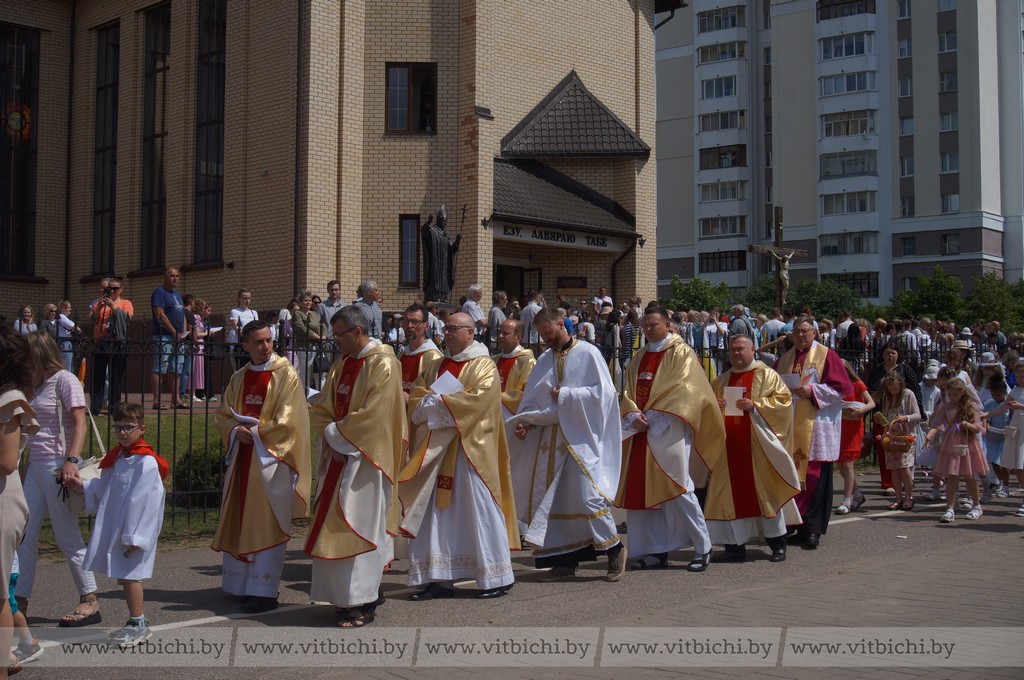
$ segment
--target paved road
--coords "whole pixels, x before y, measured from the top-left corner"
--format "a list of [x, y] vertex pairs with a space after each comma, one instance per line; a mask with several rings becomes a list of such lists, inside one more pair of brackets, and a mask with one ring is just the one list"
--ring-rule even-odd
[[[689, 553], [673, 554], [669, 570], [630, 573], [617, 585], [603, 582], [604, 561], [581, 569], [576, 583], [539, 583], [527, 552], [514, 558], [518, 582], [508, 597], [487, 601], [473, 600], [471, 589], [457, 599], [420, 603], [409, 601], [403, 561], [384, 578], [388, 603], [379, 609], [376, 623], [362, 633], [382, 635], [395, 628], [419, 628], [421, 638], [443, 627], [471, 627], [477, 635], [499, 627], [542, 628], [554, 635], [573, 627], [604, 628], [606, 641], [611, 628], [721, 628], [760, 627], [774, 629], [804, 627], [916, 628], [921, 627], [996, 627], [1012, 637], [1005, 646], [1021, 658], [1011, 667], [977, 669], [925, 668], [806, 669], [785, 666], [651, 669], [505, 667], [486, 670], [489, 679], [578, 677], [599, 678], [695, 677], [866, 678], [914, 677], [951, 678], [970, 673], [978, 677], [1024, 677], [1024, 630], [1021, 621], [1024, 604], [1024, 519], [1013, 516], [1022, 498], [993, 499], [981, 521], [958, 520], [949, 526], [936, 523], [942, 509], [938, 504], [920, 503], [911, 513], [890, 513], [884, 509], [888, 501], [877, 494], [877, 478], [868, 477], [864, 485], [870, 499], [862, 510], [834, 521], [819, 550], [791, 549], [788, 561], [776, 565], [767, 561], [768, 549], [761, 545], [746, 564], [713, 564], [704, 575], [685, 571]], [[193, 633], [213, 639], [266, 634], [278, 640], [338, 639], [333, 609], [308, 602], [310, 567], [298, 541], [291, 542], [279, 610], [255, 617], [238, 615], [236, 602], [219, 591], [219, 555], [204, 547], [169, 550], [158, 555], [156, 576], [146, 584], [147, 615], [165, 635]], [[41, 564], [29, 621], [44, 638], [73, 600], [73, 586], [64, 564]], [[289, 678], [479, 678], [480, 669], [430, 668], [347, 669], [342, 666], [308, 667], [326, 660], [306, 653], [297, 667], [286, 669]], [[179, 678], [185, 672], [175, 668], [139, 668], [131, 659], [119, 668], [27, 668], [21, 677], [74, 678]], [[127, 613], [118, 585], [98, 575], [105, 626], [120, 626]], [[197, 668], [186, 671], [190, 678], [251, 678], [254, 668], [209, 668], [210, 659], [197, 656]]]

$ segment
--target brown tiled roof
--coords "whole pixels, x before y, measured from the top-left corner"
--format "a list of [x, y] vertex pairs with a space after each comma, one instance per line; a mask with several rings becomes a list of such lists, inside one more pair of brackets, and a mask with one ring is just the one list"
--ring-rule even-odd
[[635, 237], [635, 217], [609, 198], [536, 161], [496, 159], [494, 163], [493, 218], [520, 223], [575, 229], [597, 233]]
[[647, 157], [650, 153], [650, 147], [593, 95], [583, 84], [576, 72], [572, 72], [502, 140], [502, 155], [506, 157], [529, 158], [558, 157]]

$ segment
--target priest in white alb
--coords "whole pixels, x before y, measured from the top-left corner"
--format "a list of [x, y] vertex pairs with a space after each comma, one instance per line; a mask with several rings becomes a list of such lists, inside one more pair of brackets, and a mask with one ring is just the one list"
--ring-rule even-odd
[[523, 443], [519, 453], [530, 474], [516, 478], [527, 487], [517, 490], [517, 500], [523, 498], [527, 508], [520, 512], [529, 526], [524, 539], [532, 546], [537, 568], [549, 568], [542, 580], [574, 580], [579, 563], [596, 560], [599, 554], [608, 555], [607, 581], [619, 581], [625, 572], [625, 553], [612, 516], [612, 503], [618, 483], [621, 460], [621, 434], [616, 393], [604, 358], [595, 346], [569, 337], [558, 309], [544, 308], [534, 316], [535, 328], [548, 349], [539, 357], [525, 388], [517, 415], [510, 419], [516, 437]]
[[714, 390], [724, 414], [726, 433], [726, 455], [715, 466], [707, 491], [705, 514], [713, 542], [724, 546], [724, 552], [716, 556], [715, 562], [743, 562], [746, 558], [746, 543], [753, 538], [764, 537], [771, 550], [770, 562], [780, 562], [786, 559], [786, 525], [800, 524], [800, 517], [794, 499], [800, 490], [798, 473], [790, 453], [793, 417], [792, 396], [777, 372], [755, 358], [753, 342], [747, 335], [733, 335], [729, 343], [730, 370], [718, 376], [714, 383]]
[[416, 432], [419, 439], [410, 445], [410, 458], [399, 477], [399, 492], [403, 515], [399, 529], [410, 538], [408, 585], [426, 587], [410, 597], [415, 602], [455, 596], [453, 581], [468, 578], [476, 582], [479, 598], [503, 597], [514, 582], [509, 546], [520, 547], [511, 486], [509, 460], [501, 409], [501, 390], [499, 373], [485, 345], [474, 341], [474, 323], [466, 313], [452, 313], [444, 330], [448, 356], [432, 365], [415, 381], [407, 404], [413, 425], [427, 425]]
[[663, 568], [668, 565], [668, 552], [693, 547], [694, 555], [687, 567], [689, 571], [702, 572], [707, 568], [713, 547], [690, 473], [704, 472], [724, 451], [724, 427], [718, 405], [699, 359], [679, 335], [672, 333], [668, 311], [654, 304], [645, 310], [642, 327], [647, 343], [631, 361], [626, 372], [620, 409], [623, 431], [629, 436], [622, 443], [622, 472], [615, 505], [626, 509], [629, 534], [629, 553], [633, 569]]
[[232, 375], [214, 421], [228, 452], [220, 517], [212, 542], [213, 549], [223, 553], [222, 589], [230, 594], [243, 597], [242, 610], [248, 613], [264, 612], [278, 607], [278, 589], [291, 530], [291, 520], [308, 517], [310, 482], [310, 441], [309, 412], [304, 389], [295, 370], [287, 359], [274, 354], [270, 328], [265, 321], [248, 322], [242, 331], [241, 344], [250, 357], [250, 363]]
[[338, 626], [345, 628], [361, 627], [373, 621], [377, 607], [385, 601], [380, 588], [382, 573], [393, 557], [393, 539], [398, 529], [398, 506], [393, 484], [405, 449], [406, 423], [401, 378], [401, 367], [392, 349], [369, 336], [369, 322], [359, 307], [346, 306], [334, 315], [331, 324], [334, 341], [343, 355], [331, 368], [322, 392], [311, 413], [312, 424], [320, 436], [313, 519], [304, 550], [312, 559], [311, 600], [332, 602], [342, 616]]

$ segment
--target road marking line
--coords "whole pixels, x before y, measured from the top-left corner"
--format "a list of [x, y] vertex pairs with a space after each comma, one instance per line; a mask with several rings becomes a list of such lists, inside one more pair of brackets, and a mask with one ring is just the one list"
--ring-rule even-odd
[[[840, 524], [890, 516], [903, 514], [908, 511], [898, 510], [887, 511], [889, 510], [853, 517], [846, 516], [841, 519], [829, 521], [830, 525]], [[928, 508], [939, 508], [946, 507], [944, 503], [935, 503], [933, 504], [921, 505], [915, 507]]]

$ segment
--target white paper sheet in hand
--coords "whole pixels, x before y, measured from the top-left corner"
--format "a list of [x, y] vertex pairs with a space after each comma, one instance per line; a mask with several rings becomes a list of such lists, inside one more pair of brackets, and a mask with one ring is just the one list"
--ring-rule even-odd
[[460, 381], [450, 373], [444, 372], [439, 376], [429, 388], [437, 394], [442, 395], [452, 394], [466, 390]]
[[785, 385], [791, 390], [797, 388], [801, 386], [801, 375], [793, 373], [789, 373], [787, 374], [781, 374], [781, 377]]
[[217, 327], [212, 327], [207, 330], [211, 334], [216, 333], [222, 331], [224, 327], [222, 326], [215, 326]]
[[307, 387], [306, 400], [309, 405], [313, 405], [316, 401], [320, 393], [321, 392], [311, 387]]
[[744, 397], [744, 386], [726, 386], [723, 390], [724, 400], [726, 404], [723, 414], [726, 416], [741, 416], [745, 412], [737, 407], [736, 401]]
[[237, 413], [232, 407], [231, 411], [233, 418], [243, 425], [250, 426], [259, 425], [259, 419], [251, 416], [247, 416]]

